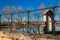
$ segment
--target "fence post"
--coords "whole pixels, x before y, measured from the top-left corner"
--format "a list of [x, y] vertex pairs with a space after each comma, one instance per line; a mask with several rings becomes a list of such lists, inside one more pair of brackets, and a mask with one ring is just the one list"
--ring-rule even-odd
[[29, 13], [30, 11], [28, 9], [28, 15], [27, 13], [28, 20], [27, 18], [28, 25], [28, 29], [29, 27]]
[[11, 32], [12, 30], [12, 16], [13, 14], [11, 12], [10, 16], [11, 14], [11, 25], [10, 23], [11, 27]]
[[0, 15], [0, 26], [1, 24], [1, 13]]

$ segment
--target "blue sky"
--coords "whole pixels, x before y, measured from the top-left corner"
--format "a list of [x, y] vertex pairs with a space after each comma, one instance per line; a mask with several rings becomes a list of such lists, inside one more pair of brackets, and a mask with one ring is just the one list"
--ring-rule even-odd
[[[20, 7], [22, 7], [20, 8], [24, 10], [28, 10], [31, 9], [29, 10], [34, 9], [32, 10], [36, 9], [39, 9], [41, 5], [45, 6], [46, 8], [52, 6], [58, 6], [60, 4], [58, 4], [60, 1], [58, 0], [0, 0], [0, 10], [1, 10], [6, 6], [10, 6], [11, 9], [14, 5], [15, 6], [17, 10], [19, 6]], [[58, 20], [58, 15], [56, 15], [55, 19], [56, 17]], [[57, 13], [57, 11], [55, 12]]]
[[15, 6], [17, 8], [19, 6], [21, 6], [24, 10], [31, 9], [38, 9], [39, 8], [41, 4], [43, 4], [47, 7], [50, 7], [50, 5], [57, 6], [58, 6], [58, 1], [60, 0], [0, 0], [0, 11], [3, 7], [7, 6], [11, 6], [9, 7]]

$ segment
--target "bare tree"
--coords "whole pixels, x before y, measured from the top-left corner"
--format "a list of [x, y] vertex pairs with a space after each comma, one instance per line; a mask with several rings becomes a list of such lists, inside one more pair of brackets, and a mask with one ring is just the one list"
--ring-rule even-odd
[[19, 12], [23, 9], [19, 6], [16, 12], [16, 13], [15, 17], [16, 15], [15, 19], [17, 21], [16, 24], [17, 24], [16, 27], [17, 30], [21, 28], [22, 22], [22, 16], [21, 18], [22, 14], [22, 13]]
[[11, 17], [10, 13], [11, 15], [10, 6], [6, 6], [3, 10], [4, 12], [4, 16], [8, 19], [8, 23], [9, 21]]
[[8, 28], [10, 28], [10, 26], [9, 24], [10, 24], [11, 15], [9, 14], [11, 14], [10, 7], [11, 6], [5, 6], [2, 11], [4, 12], [4, 15], [2, 16], [6, 16], [4, 17], [8, 20], [5, 24], [7, 23], [6, 27], [7, 26], [9, 26]]
[[22, 14], [23, 13], [20, 13], [22, 9], [22, 7], [20, 5], [17, 10], [18, 10], [17, 13], [17, 21], [20, 22], [22, 21], [22, 16], [21, 18]]
[[[58, 9], [59, 19], [60, 22], [60, 6]], [[59, 7], [60, 5], [60, 0], [58, 3]]]

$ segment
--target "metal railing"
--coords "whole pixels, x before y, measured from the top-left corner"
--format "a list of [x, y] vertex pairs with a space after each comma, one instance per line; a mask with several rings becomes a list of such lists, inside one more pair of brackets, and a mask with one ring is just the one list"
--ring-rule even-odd
[[[43, 21], [43, 13], [41, 13], [45, 10], [49, 9], [53, 11], [55, 16], [55, 10], [54, 12], [55, 9], [60, 7], [60, 6], [54, 6], [52, 7], [46, 8], [33, 10], [30, 10], [18, 12], [12, 12], [11, 10], [10, 14], [8, 11], [8, 13], [4, 13], [2, 10], [3, 13], [0, 13], [0, 26], [10, 26], [11, 30], [12, 30], [13, 27], [11, 26], [16, 26], [17, 28], [18, 25], [22, 27], [18, 27], [17, 29], [22, 28], [24, 28], [25, 25], [26, 27], [30, 28], [30, 21]], [[37, 25], [37, 24], [36, 23], [36, 25]], [[33, 24], [33, 26], [34, 26], [34, 25]]]

